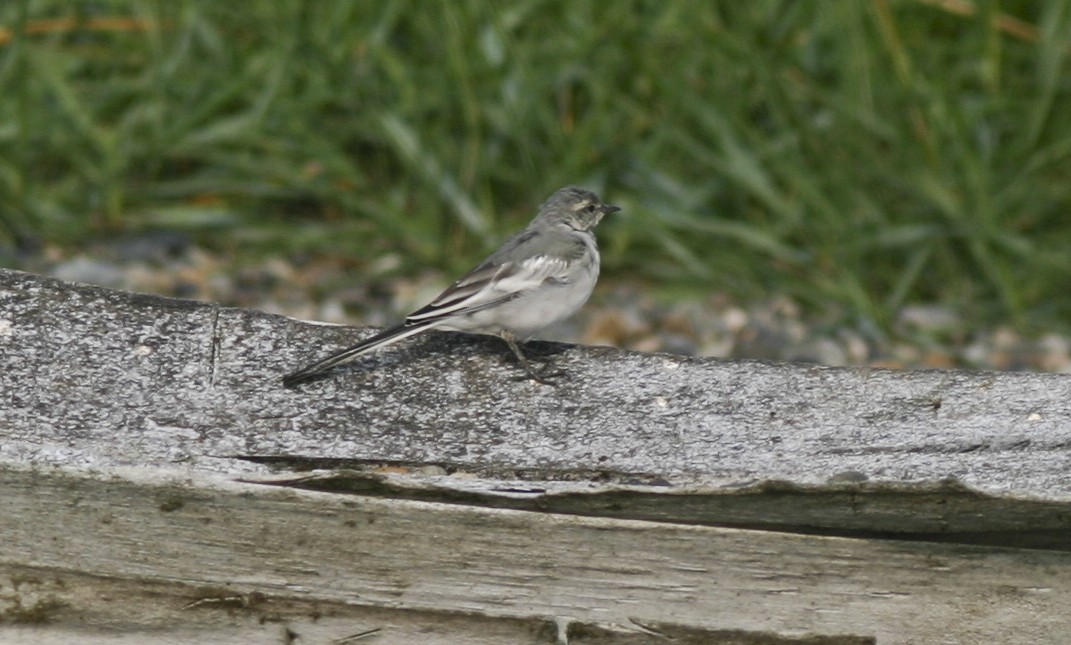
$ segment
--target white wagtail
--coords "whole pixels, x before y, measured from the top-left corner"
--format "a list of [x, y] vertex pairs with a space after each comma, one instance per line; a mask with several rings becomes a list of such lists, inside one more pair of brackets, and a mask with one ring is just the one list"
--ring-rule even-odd
[[312, 379], [337, 365], [389, 344], [431, 329], [471, 332], [497, 335], [505, 341], [529, 377], [542, 383], [550, 383], [546, 374], [534, 371], [519, 345], [541, 329], [570, 316], [588, 300], [599, 274], [600, 258], [593, 229], [606, 214], [621, 210], [615, 206], [604, 203], [592, 192], [576, 187], [566, 187], [554, 193], [542, 206], [528, 227], [508, 240], [482, 263], [459, 279], [428, 304], [412, 313], [401, 323], [284, 377], [283, 384], [290, 387]]

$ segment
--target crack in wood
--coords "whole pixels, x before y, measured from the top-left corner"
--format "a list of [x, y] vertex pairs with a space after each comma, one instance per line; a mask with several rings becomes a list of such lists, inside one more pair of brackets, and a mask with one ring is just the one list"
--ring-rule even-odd
[[[482, 488], [464, 488], [441, 481], [449, 477], [431, 478], [405, 474], [397, 464], [383, 470], [381, 461], [362, 469], [336, 470], [290, 479], [246, 482], [332, 493], [594, 517], [603, 517], [809, 535], [1071, 551], [1071, 505], [1000, 498], [979, 493], [951, 479], [927, 485], [895, 485], [860, 482], [822, 486], [805, 486], [775, 481], [757, 482], [751, 486], [717, 491], [656, 486], [605, 479], [592, 490], [552, 490], [549, 484], [545, 487], [489, 481], [483, 472]], [[541, 481], [586, 481], [549, 476]], [[413, 473], [420, 473], [419, 464], [407, 464]]]
[[213, 307], [211, 318], [211, 344], [209, 356], [209, 387], [215, 387], [216, 383], [216, 372], [221, 353], [222, 340], [221, 336], [219, 323], [220, 311], [220, 307]]

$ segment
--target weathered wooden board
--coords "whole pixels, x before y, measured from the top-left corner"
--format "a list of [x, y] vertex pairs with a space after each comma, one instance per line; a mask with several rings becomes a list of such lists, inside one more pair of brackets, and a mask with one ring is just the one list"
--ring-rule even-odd
[[68, 284], [0, 269], [1, 462], [96, 467], [123, 465], [184, 467], [227, 473], [267, 471], [233, 456], [279, 456], [449, 465], [473, 471], [522, 472], [525, 479], [556, 480], [561, 472], [587, 474], [601, 483], [656, 481], [676, 485], [736, 486], [765, 479], [817, 485], [846, 475], [876, 482], [934, 482], [951, 477], [977, 490], [1068, 500], [1071, 494], [1071, 376], [1028, 373], [912, 372], [723, 361], [631, 353], [605, 348], [559, 347], [558, 363], [573, 378], [558, 389], [513, 379], [518, 370], [500, 360], [504, 353], [497, 339], [445, 333], [389, 348], [329, 378], [294, 391], [281, 388], [279, 377], [296, 366], [365, 335], [359, 330], [312, 325], [262, 313]]
[[[524, 619], [543, 618], [541, 636], [506, 642], [555, 642], [547, 621], [606, 624], [641, 633], [640, 625], [670, 622], [716, 633], [842, 636], [887, 643], [961, 642], [1050, 643], [1070, 633], [1066, 609], [1071, 606], [1071, 555], [1063, 552], [824, 537], [613, 519], [567, 516], [408, 501], [375, 499], [225, 482], [195, 487], [185, 482], [132, 473], [94, 477], [41, 468], [35, 471], [0, 470], [0, 517], [19, 519], [0, 524], [1, 563], [57, 570], [76, 568], [110, 579], [169, 581], [202, 590], [208, 610], [216, 599], [252, 594], [304, 602], [444, 612], [507, 620], [500, 629], [525, 625]], [[159, 619], [165, 621], [191, 602], [189, 592]], [[346, 625], [350, 633], [378, 626], [369, 620]], [[191, 623], [197, 614], [183, 610]]]
[[110, 291], [0, 269], [0, 642], [338, 642], [380, 627], [355, 642], [529, 643], [792, 643], [1071, 642], [1071, 377], [1064, 375], [870, 370], [710, 360], [545, 344], [572, 379], [557, 389], [517, 380], [496, 339], [443, 334], [391, 348], [297, 391], [281, 388], [280, 375], [367, 332], [314, 325], [252, 311]]
[[140, 578], [105, 577], [54, 569], [0, 565], [0, 641], [6, 645], [142, 645], [160, 643], [176, 644], [249, 645], [269, 644], [288, 645], [415, 643], [435, 645], [501, 645], [509, 643], [553, 643], [560, 626], [549, 620], [484, 617], [471, 613], [431, 612], [302, 599], [277, 594], [271, 596], [258, 592], [242, 593], [226, 585], [205, 586]]

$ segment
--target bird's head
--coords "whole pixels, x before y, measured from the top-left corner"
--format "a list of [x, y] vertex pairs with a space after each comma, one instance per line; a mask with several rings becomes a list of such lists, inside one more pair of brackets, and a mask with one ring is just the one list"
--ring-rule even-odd
[[541, 207], [537, 220], [547, 220], [551, 222], [561, 222], [576, 230], [589, 230], [598, 224], [604, 215], [618, 211], [619, 207], [602, 202], [595, 193], [575, 186], [570, 186], [557, 191], [546, 200]]

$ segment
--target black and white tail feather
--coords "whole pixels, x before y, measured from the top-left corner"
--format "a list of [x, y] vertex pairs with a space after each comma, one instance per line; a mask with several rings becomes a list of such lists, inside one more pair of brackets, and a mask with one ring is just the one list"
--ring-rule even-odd
[[336, 366], [379, 348], [389, 345], [431, 328], [431, 323], [408, 325], [404, 323], [387, 329], [353, 346], [344, 349], [288, 375], [283, 378], [283, 383], [285, 387], [291, 388], [316, 378]]
[[508, 240], [481, 264], [446, 289], [429, 304], [409, 315], [405, 321], [284, 377], [283, 386], [292, 387], [316, 378], [337, 365], [422, 332], [436, 328], [494, 334], [503, 338], [531, 379], [546, 383], [550, 382], [545, 374], [534, 371], [518, 344], [540, 329], [570, 315], [588, 299], [598, 275], [599, 255], [592, 229], [605, 214], [617, 211], [617, 207], [602, 203], [594, 193], [575, 187], [569, 187], [558, 191], [542, 205], [538, 215], [526, 229]]
[[[517, 292], [479, 305], [471, 302], [481, 290], [472, 290], [476, 282], [472, 279], [481, 273], [482, 265], [468, 274], [437, 297], [434, 301], [407, 317], [403, 323], [389, 328], [357, 344], [339, 351], [283, 378], [283, 384], [287, 387], [292, 387], [315, 378], [339, 364], [353, 360], [360, 356], [425, 331], [447, 324], [452, 320], [499, 304], [508, 299], [517, 297]], [[486, 280], [482, 283], [485, 290], [490, 281]]]

